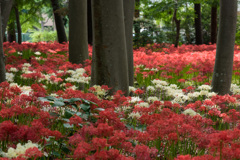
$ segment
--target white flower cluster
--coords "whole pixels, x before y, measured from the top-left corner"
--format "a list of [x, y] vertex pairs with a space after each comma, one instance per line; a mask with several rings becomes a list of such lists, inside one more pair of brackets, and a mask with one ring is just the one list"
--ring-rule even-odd
[[7, 73], [6, 71], [6, 80], [9, 82], [13, 82], [14, 80], [14, 74], [12, 73]]
[[[15, 158], [21, 155], [24, 155], [27, 149], [32, 148], [34, 147], [39, 148], [39, 145], [35, 143], [32, 143], [29, 139], [28, 143], [27, 143], [24, 145], [23, 145], [19, 143], [17, 145], [16, 149], [15, 149], [11, 147], [10, 147], [6, 153], [4, 152], [0, 152], [0, 154], [4, 157], [11, 158]], [[40, 148], [39, 150], [41, 150]]]
[[86, 77], [82, 75], [86, 72], [84, 68], [79, 68], [75, 70], [69, 70], [66, 72], [71, 74], [71, 77], [67, 78], [66, 80], [67, 82], [71, 82], [84, 83], [89, 84], [89, 82], [91, 78], [90, 77]]
[[130, 118], [135, 119], [139, 119], [141, 116], [139, 112], [132, 112], [127, 116]]
[[18, 72], [18, 69], [14, 67], [12, 67], [8, 70], [11, 72]]
[[135, 87], [131, 86], [129, 86], [129, 92], [133, 92], [137, 89]]
[[149, 104], [146, 102], [141, 102], [137, 105], [140, 107], [147, 108], [149, 108]]
[[135, 103], [143, 100], [139, 97], [131, 97], [131, 101], [130, 99], [129, 103]]
[[148, 97], [147, 101], [150, 103], [155, 101], [159, 101], [159, 99], [155, 96], [152, 96]]
[[199, 114], [195, 112], [195, 111], [190, 108], [188, 109], [187, 109], [181, 113], [185, 114], [183, 115], [190, 115], [192, 117], [198, 114], [199, 116]]
[[32, 64], [26, 63], [24, 63], [22, 67], [22, 72], [25, 73], [26, 73], [31, 65]]
[[94, 93], [99, 97], [105, 96], [107, 93], [107, 91], [103, 89], [102, 89], [100, 85], [94, 85], [93, 88], [95, 89]]
[[231, 84], [231, 86], [230, 91], [234, 94], [240, 94], [240, 87], [239, 86], [235, 84]]

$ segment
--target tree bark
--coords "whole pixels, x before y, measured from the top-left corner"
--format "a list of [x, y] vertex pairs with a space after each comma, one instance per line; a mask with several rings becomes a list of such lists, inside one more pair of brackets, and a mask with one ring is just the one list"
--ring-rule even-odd
[[[7, 23], [9, 18], [13, 3], [13, 0], [0, 0], [1, 4], [1, 8], [2, 14], [1, 16], [2, 20], [2, 35], [6, 35], [5, 34], [6, 28], [7, 27]], [[1, 36], [3, 37], [5, 36]]]
[[69, 60], [71, 63], [80, 64], [84, 64], [84, 62], [87, 58], [88, 60], [88, 40], [87, 35], [88, 37], [87, 28], [87, 0], [69, 0]]
[[203, 44], [203, 37], [202, 33], [201, 18], [201, 5], [200, 3], [196, 3], [194, 4], [195, 16], [196, 16], [195, 19], [195, 32], [196, 44], [199, 45]]
[[129, 87], [128, 68], [125, 32], [124, 19], [123, 4], [123, 0], [92, 0], [93, 20], [93, 49], [92, 68], [91, 85], [108, 85], [111, 89], [109, 94], [114, 94], [117, 90], [121, 90], [127, 95], [129, 94], [128, 87]]
[[[135, 0], [135, 5], [134, 18], [136, 19], [140, 17], [140, 9], [139, 11], [140, 4], [140, 0]], [[136, 21], [134, 25], [135, 37], [138, 37], [135, 39], [139, 39], [140, 33], [140, 24], [137, 22]]]
[[212, 6], [211, 9], [211, 43], [214, 44], [217, 42], [217, 6]]
[[19, 14], [18, 6], [16, 4], [14, 7], [16, 19], [17, 28], [18, 38], [18, 44], [21, 44], [22, 42], [22, 34], [21, 25], [20, 21]]
[[88, 27], [88, 44], [91, 45], [93, 44], [93, 38], [92, 23], [92, 11], [91, 4], [91, 0], [87, 0], [87, 21], [88, 25], [87, 23]]
[[7, 32], [7, 36], [8, 42], [12, 42], [11, 43], [15, 41], [16, 41], [16, 36], [15, 25], [15, 21], [12, 21], [8, 23]]
[[220, 20], [218, 33], [217, 46], [216, 56], [214, 70], [212, 82], [212, 91], [213, 91], [221, 95], [229, 94], [230, 93], [230, 89], [232, 77], [233, 63], [234, 50], [235, 38], [236, 29], [237, 13], [237, 0], [220, 0]]
[[67, 42], [67, 39], [65, 31], [62, 17], [62, 16], [56, 11], [60, 9], [59, 5], [58, 0], [51, 0], [51, 4], [53, 9], [54, 16], [56, 29], [57, 30], [58, 42], [61, 43]]
[[133, 52], [133, 22], [134, 12], [135, 4], [135, 0], [123, 0], [124, 14], [125, 29], [126, 43], [127, 50], [128, 64], [128, 72], [129, 82], [129, 86], [133, 86], [134, 84], [134, 75]]
[[[3, 35], [1, 31], [0, 33], [0, 83], [5, 81], [6, 80], [6, 76], [5, 63], [5, 58], [3, 50]], [[4, 16], [2, 14], [2, 4], [3, 6], [2, 0], [0, 2], [1, 7], [0, 8], [0, 17]], [[3, 27], [2, 23], [3, 23], [1, 19], [0, 21], [0, 30], [2, 30], [2, 25]]]
[[173, 19], [176, 25], [176, 38], [174, 46], [177, 48], [179, 43], [180, 33], [180, 23], [181, 21], [177, 19], [177, 8], [175, 8], [174, 11]]

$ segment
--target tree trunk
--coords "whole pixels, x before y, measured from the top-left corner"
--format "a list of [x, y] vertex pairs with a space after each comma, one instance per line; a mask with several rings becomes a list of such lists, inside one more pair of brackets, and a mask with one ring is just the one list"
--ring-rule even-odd
[[[6, 80], [6, 76], [5, 63], [5, 58], [3, 50], [3, 36], [1, 31], [0, 33], [0, 83], [5, 81]], [[4, 16], [1, 14], [2, 8], [2, 4], [3, 6], [2, 0], [0, 2], [1, 7], [0, 8], [0, 17]], [[2, 23], [2, 20], [0, 20], [0, 30], [2, 30], [2, 25], [3, 27]]]
[[179, 43], [180, 33], [180, 23], [181, 21], [177, 19], [177, 8], [175, 8], [174, 11], [173, 19], [176, 25], [176, 38], [174, 46], [177, 48]]
[[71, 63], [80, 64], [84, 64], [84, 62], [87, 58], [88, 60], [88, 53], [87, 26], [87, 0], [69, 0], [69, 60]]
[[[140, 4], [140, 0], [135, 0], [135, 5], [134, 18], [136, 19], [140, 17], [140, 9], [139, 11]], [[135, 36], [137, 40], [139, 39], [140, 35], [140, 28], [141, 30], [140, 25], [138, 22], [134, 22], [134, 26]]]
[[93, 18], [93, 51], [91, 85], [108, 85], [111, 89], [109, 94], [114, 94], [117, 90], [121, 90], [127, 95], [129, 94], [128, 87], [129, 87], [128, 68], [127, 54], [126, 47], [125, 28], [124, 23], [123, 0], [92, 0]]
[[91, 4], [91, 0], [87, 0], [87, 21], [88, 25], [87, 23], [88, 27], [88, 44], [91, 45], [93, 44], [93, 38], [92, 23], [92, 13]]
[[134, 84], [134, 75], [133, 58], [133, 22], [134, 12], [135, 4], [135, 0], [123, 0], [124, 13], [125, 27], [126, 44], [127, 50], [128, 62], [129, 86], [133, 86]]
[[201, 5], [199, 2], [198, 4], [196, 3], [194, 4], [195, 16], [196, 16], [195, 19], [195, 34], [196, 34], [195, 36], [196, 40], [196, 44], [199, 45], [203, 44], [203, 37], [202, 33], [201, 20]]
[[12, 21], [8, 23], [7, 31], [8, 41], [12, 43], [12, 42], [16, 41], [16, 36], [15, 25], [15, 21]]
[[[6, 35], [5, 34], [5, 33], [8, 21], [12, 7], [13, 3], [13, 0], [0, 0], [1, 4], [1, 8], [2, 14], [1, 16], [2, 20], [2, 35]], [[3, 37], [5, 36], [1, 36]]]
[[22, 42], [22, 34], [21, 25], [19, 17], [19, 12], [18, 7], [16, 4], [14, 7], [16, 19], [17, 28], [18, 36], [18, 44], [21, 44]]
[[58, 0], [51, 0], [51, 4], [53, 9], [54, 16], [56, 29], [57, 30], [58, 42], [61, 43], [67, 42], [67, 39], [65, 31], [62, 17], [58, 12], [59, 8], [60, 10]]
[[229, 94], [230, 93], [230, 89], [232, 77], [233, 63], [234, 50], [235, 38], [236, 29], [237, 13], [237, 0], [220, 0], [220, 19], [218, 35], [216, 56], [214, 70], [212, 82], [212, 90], [217, 93], [221, 95]]
[[214, 44], [216, 43], [217, 39], [217, 6], [212, 6], [211, 9], [211, 43]]

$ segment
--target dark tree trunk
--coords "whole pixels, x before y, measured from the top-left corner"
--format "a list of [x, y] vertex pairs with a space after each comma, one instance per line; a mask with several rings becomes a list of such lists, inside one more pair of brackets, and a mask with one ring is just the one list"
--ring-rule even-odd
[[[3, 50], [3, 36], [1, 31], [0, 33], [0, 83], [5, 81], [6, 80], [6, 76], [5, 63], [5, 58]], [[1, 14], [2, 12], [2, 7], [3, 3], [1, 2], [4, 0], [0, 0], [0, 6], [1, 4], [0, 10], [0, 17], [4, 16]], [[3, 27], [2, 23], [3, 23], [1, 19], [0, 21], [0, 30], [2, 30], [2, 25]]]
[[80, 64], [84, 64], [84, 62], [87, 58], [88, 60], [88, 49], [87, 30], [87, 0], [80, 0], [82, 1], [76, 0], [69, 0], [69, 60], [71, 63]]
[[230, 89], [232, 77], [233, 63], [234, 50], [235, 38], [236, 29], [237, 13], [237, 0], [220, 0], [220, 20], [218, 33], [217, 46], [216, 56], [214, 70], [212, 82], [212, 91], [213, 91], [221, 95], [229, 94], [230, 93]]
[[8, 23], [7, 32], [7, 34], [8, 38], [7, 38], [9, 42], [13, 42], [16, 41], [16, 36], [15, 25], [15, 21], [12, 21]]
[[22, 42], [22, 34], [21, 25], [20, 21], [19, 14], [18, 6], [16, 4], [14, 7], [16, 19], [17, 28], [18, 38], [18, 44], [21, 44]]
[[[140, 0], [135, 0], [135, 5], [134, 18], [136, 19], [140, 17], [140, 9], [139, 11], [140, 4]], [[134, 26], [135, 36], [138, 37], [140, 36], [140, 24], [137, 22], [133, 22], [135, 23]], [[140, 38], [135, 38], [138, 39]]]
[[199, 45], [203, 44], [203, 37], [202, 33], [201, 18], [201, 5], [200, 3], [196, 4], [195, 2], [194, 6], [195, 14], [196, 18], [195, 16], [195, 32], [196, 44]]
[[125, 32], [124, 19], [123, 4], [123, 0], [92, 0], [93, 20], [93, 51], [91, 85], [107, 85], [111, 88], [110, 93], [111, 94], [115, 93], [118, 90], [122, 90], [127, 96], [129, 93], [128, 89], [129, 85], [128, 68]]
[[59, 5], [58, 0], [51, 0], [51, 3], [53, 10], [55, 22], [57, 33], [58, 38], [58, 42], [61, 43], [67, 42], [67, 39], [65, 31], [64, 26], [63, 20], [61, 14], [57, 11], [60, 9]]
[[173, 19], [176, 25], [176, 38], [174, 46], [177, 47], [178, 47], [180, 35], [180, 23], [181, 21], [177, 19], [177, 8], [175, 8], [174, 11]]
[[211, 43], [214, 44], [216, 43], [217, 39], [217, 6], [212, 6], [211, 11]]
[[91, 45], [93, 44], [93, 38], [92, 23], [92, 13], [91, 4], [91, 0], [87, 0], [87, 21], [88, 25], [87, 23], [88, 27], [88, 44]]
[[2, 16], [1, 15], [2, 21], [2, 35], [5, 35], [5, 33], [8, 21], [12, 7], [13, 3], [13, 0], [0, 0], [1, 4]]
[[126, 43], [128, 59], [128, 66], [129, 86], [133, 86], [134, 84], [134, 76], [133, 59], [133, 22], [134, 12], [135, 4], [135, 0], [123, 0], [124, 13], [125, 21], [125, 27]]

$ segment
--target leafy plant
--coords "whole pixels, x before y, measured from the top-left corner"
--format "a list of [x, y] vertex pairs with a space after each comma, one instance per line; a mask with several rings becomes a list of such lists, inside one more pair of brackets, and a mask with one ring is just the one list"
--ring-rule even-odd
[[40, 32], [42, 31], [36, 31], [38, 32], [34, 32], [29, 36], [32, 38], [32, 42], [36, 42], [45, 41], [49, 42], [50, 41], [56, 41], [57, 39], [57, 35], [56, 31], [46, 31]]
[[[41, 101], [45, 101], [50, 102], [51, 106], [54, 107], [60, 107], [61, 109], [60, 108], [60, 113], [54, 112], [50, 112], [50, 115], [60, 118], [60, 117], [66, 120], [67, 122], [72, 116], [76, 115], [82, 118], [82, 119], [89, 120], [93, 122], [97, 121], [95, 120], [97, 119], [93, 116], [96, 112], [104, 110], [105, 109], [100, 108], [96, 108], [92, 110], [91, 109], [91, 105], [96, 105], [97, 107], [97, 104], [93, 102], [80, 98], [63, 99], [62, 97], [58, 98], [52, 96], [49, 96], [45, 97], [39, 97], [40, 102]], [[62, 111], [64, 112], [61, 113], [61, 110]]]

